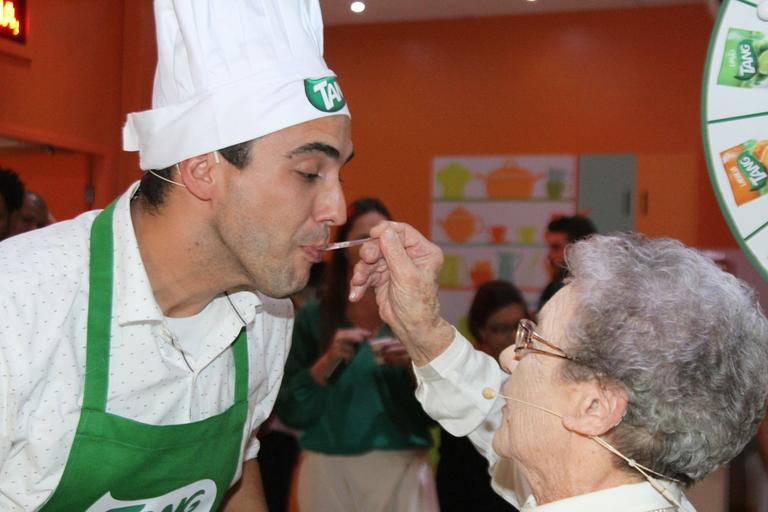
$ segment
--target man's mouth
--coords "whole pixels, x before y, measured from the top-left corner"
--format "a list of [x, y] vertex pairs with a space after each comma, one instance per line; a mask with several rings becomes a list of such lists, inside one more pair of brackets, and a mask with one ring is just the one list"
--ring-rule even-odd
[[327, 242], [324, 241], [310, 244], [302, 245], [301, 248], [309, 260], [313, 263], [317, 263], [322, 261], [325, 253], [324, 248], [327, 244]]

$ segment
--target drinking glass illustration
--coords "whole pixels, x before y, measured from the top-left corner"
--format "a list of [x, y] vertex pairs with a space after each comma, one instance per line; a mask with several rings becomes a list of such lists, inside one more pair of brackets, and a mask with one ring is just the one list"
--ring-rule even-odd
[[520, 244], [533, 244], [535, 237], [535, 230], [534, 226], [530, 225], [524, 225], [518, 227], [517, 232], [518, 236], [518, 240]]
[[489, 229], [490, 238], [492, 243], [503, 244], [506, 240], [507, 227], [503, 225], [492, 225]]
[[546, 184], [547, 195], [549, 199], [561, 199], [562, 197], [565, 186], [564, 175], [565, 177], [565, 171], [561, 169], [551, 168], [548, 172], [548, 180]]

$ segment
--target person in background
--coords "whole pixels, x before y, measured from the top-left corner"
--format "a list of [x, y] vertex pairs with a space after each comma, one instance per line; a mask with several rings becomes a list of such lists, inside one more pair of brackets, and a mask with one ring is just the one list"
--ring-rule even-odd
[[[289, 508], [291, 485], [294, 472], [300, 453], [298, 439], [300, 432], [286, 426], [279, 418], [275, 410], [262, 426], [258, 434], [260, 445], [258, 460], [264, 487], [265, 497], [269, 512], [286, 512]], [[324, 261], [320, 261], [312, 266], [308, 283], [304, 289], [292, 295], [291, 299], [295, 312], [299, 312], [304, 305], [318, 298], [321, 288], [323, 271], [326, 265]]]
[[[521, 319], [514, 344], [501, 352], [501, 367], [492, 357], [476, 349], [440, 315], [438, 275], [442, 260], [441, 250], [408, 225], [384, 221], [369, 232], [374, 239], [363, 244], [350, 284], [350, 300], [356, 301], [373, 286], [381, 314], [411, 354], [418, 383], [416, 394], [427, 412], [454, 435], [467, 435], [488, 461], [492, 471], [494, 489], [521, 511], [693, 511], [682, 490], [734, 458], [754, 435], [765, 414], [768, 391], [768, 324], [752, 288], [719, 268], [707, 257], [671, 239], [650, 240], [636, 234], [596, 235], [570, 245], [566, 252], [570, 277], [539, 314], [540, 326]], [[522, 493], [499, 474], [501, 466], [517, 468], [530, 484], [532, 494]]]
[[154, 0], [158, 55], [151, 109], [129, 114], [123, 133], [124, 149], [139, 152], [139, 167], [147, 172], [108, 207], [0, 243], [3, 284], [0, 288], [0, 508], [3, 512], [113, 510], [266, 512], [255, 433], [270, 414], [280, 386], [293, 322], [293, 309], [289, 297], [307, 285], [311, 266], [321, 260], [333, 226], [345, 223], [346, 210], [339, 172], [353, 154], [349, 112], [335, 76], [323, 60], [322, 18], [318, 1], [248, 0], [207, 1]]
[[0, 242], [11, 235], [11, 224], [15, 213], [21, 208], [24, 201], [25, 189], [24, 185], [15, 172], [9, 169], [0, 167]]
[[27, 191], [24, 196], [22, 207], [13, 214], [9, 236], [13, 236], [22, 233], [47, 226], [49, 222], [49, 214], [47, 205], [41, 196], [31, 191]]
[[[367, 511], [429, 512], [437, 510], [434, 482], [427, 460], [427, 452], [431, 444], [429, 427], [433, 424], [421, 409], [413, 394], [415, 383], [410, 367], [410, 360], [399, 343], [392, 343], [391, 332], [379, 315], [373, 291], [354, 303], [347, 301], [348, 283], [352, 268], [358, 260], [358, 247], [335, 250], [326, 269], [325, 283], [321, 299], [305, 305], [297, 314], [292, 343], [278, 400], [277, 413], [284, 424], [303, 431], [298, 441], [304, 453], [298, 473], [298, 507], [303, 512]], [[378, 199], [362, 198], [350, 204], [347, 223], [338, 230], [337, 241], [365, 239], [374, 225], [392, 216]]]
[[550, 275], [550, 281], [541, 294], [538, 303], [537, 311], [541, 311], [542, 307], [558, 290], [564, 286], [564, 280], [567, 276], [567, 269], [565, 263], [565, 249], [568, 245], [598, 232], [594, 224], [588, 217], [579, 215], [561, 216], [553, 219], [548, 225], [544, 235], [545, 242], [547, 246], [546, 262], [548, 271]]
[[321, 261], [312, 265], [308, 282], [306, 287], [291, 296], [291, 300], [294, 307], [294, 311], [298, 311], [305, 305], [310, 302], [319, 298], [321, 294], [323, 285], [322, 280], [326, 265], [326, 261]]
[[[441, 512], [463, 512], [471, 510], [481, 512], [508, 512], [514, 509], [492, 489], [490, 476], [487, 471], [488, 463], [474, 447], [467, 437], [456, 437], [441, 428], [440, 435], [439, 460], [437, 468], [436, 482]], [[497, 360], [502, 351], [513, 343], [520, 319], [529, 318], [527, 307], [520, 291], [512, 284], [506, 281], [494, 280], [485, 283], [478, 288], [470, 308], [468, 318], [468, 327], [475, 340], [477, 348]]]

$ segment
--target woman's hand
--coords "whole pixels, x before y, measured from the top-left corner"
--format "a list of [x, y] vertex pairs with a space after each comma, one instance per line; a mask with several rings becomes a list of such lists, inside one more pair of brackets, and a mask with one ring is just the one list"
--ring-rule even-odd
[[315, 363], [310, 369], [310, 373], [317, 382], [323, 385], [328, 383], [326, 377], [329, 370], [341, 361], [348, 363], [356, 353], [360, 343], [372, 335], [369, 330], [357, 328], [346, 328], [342, 329], [338, 329], [325, 352]]
[[386, 364], [392, 366], [403, 366], [407, 365], [412, 361], [404, 345], [400, 344], [392, 344], [382, 348], [381, 355], [381, 360]]
[[374, 288], [381, 318], [390, 326], [395, 334], [403, 343], [417, 366], [422, 366], [438, 355], [450, 345], [454, 335], [452, 327], [440, 316], [438, 294], [438, 274], [443, 261], [442, 251], [408, 224], [385, 221], [371, 229], [370, 234], [374, 239], [364, 244], [360, 250], [361, 259], [355, 266], [350, 285], [350, 301], [357, 301], [370, 286]]

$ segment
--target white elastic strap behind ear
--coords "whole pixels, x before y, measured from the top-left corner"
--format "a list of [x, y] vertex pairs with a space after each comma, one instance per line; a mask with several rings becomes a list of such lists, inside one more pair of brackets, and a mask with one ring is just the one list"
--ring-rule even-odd
[[[153, 170], [149, 169], [148, 172], [157, 178], [167, 182], [181, 187], [186, 188], [184, 184], [174, 181], [168, 178], [162, 176], [158, 174]], [[180, 171], [178, 164], [175, 164], [177, 171], [181, 172]]]
[[221, 162], [221, 160], [218, 151], [214, 151], [212, 152], [213, 154], [214, 160], [216, 164], [220, 164]]

